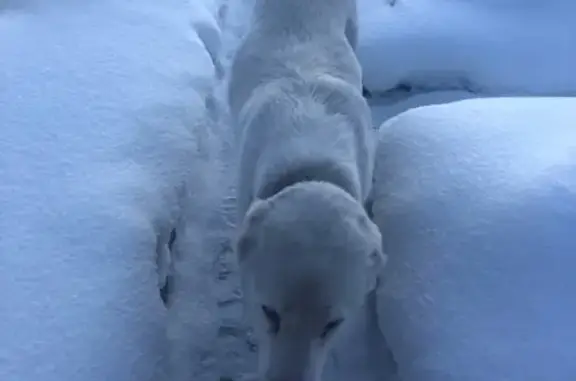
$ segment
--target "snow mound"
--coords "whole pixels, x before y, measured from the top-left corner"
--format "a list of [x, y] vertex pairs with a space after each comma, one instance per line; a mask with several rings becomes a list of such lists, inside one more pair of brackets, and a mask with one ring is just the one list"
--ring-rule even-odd
[[383, 93], [399, 87], [420, 90], [444, 90], [457, 89], [488, 94], [571, 95], [576, 93], [576, 77], [573, 69], [576, 65], [576, 24], [573, 20], [576, 9], [576, 3], [570, 0], [512, 0], [506, 1], [484, 0], [359, 0], [360, 34], [358, 54], [363, 67], [365, 86], [373, 92]]
[[372, 102], [371, 107], [372, 117], [375, 128], [377, 128], [385, 121], [401, 113], [416, 107], [446, 103], [468, 99], [477, 98], [477, 96], [469, 92], [460, 90], [451, 90], [449, 91], [437, 91], [417, 93], [419, 92], [403, 94], [403, 96], [397, 97], [392, 96], [382, 97]]
[[[218, 195], [217, 162], [211, 157], [217, 149], [207, 112], [216, 66], [210, 53], [217, 50], [219, 30], [201, 3], [172, 0], [166, 2], [105, 0], [94, 2], [46, 2], [31, 0], [5, 3], [0, 14], [0, 190], [0, 295], [3, 301], [0, 312], [0, 380], [53, 381], [69, 380], [154, 381], [166, 378], [168, 344], [166, 336], [167, 312], [158, 293], [167, 267], [167, 246], [176, 231], [176, 246], [181, 254], [201, 255], [203, 236], [189, 227], [200, 219], [204, 224]], [[187, 314], [207, 336], [211, 331], [202, 317], [214, 313], [205, 306]], [[186, 294], [190, 304], [201, 305], [203, 288], [199, 287]], [[206, 353], [190, 354], [188, 364], [199, 364]], [[196, 264], [196, 271], [205, 274], [210, 258]], [[193, 344], [206, 348], [209, 338], [199, 335]], [[202, 25], [202, 33], [196, 33], [190, 26]]]
[[576, 98], [501, 98], [463, 101], [442, 105], [417, 108], [391, 119], [381, 127], [376, 173], [374, 215], [382, 231], [389, 262], [378, 296], [379, 325], [394, 355], [400, 378], [405, 381], [496, 380], [518, 381], [569, 380], [576, 374], [573, 343], [576, 339], [576, 309], [573, 299], [576, 288], [574, 269], [576, 265], [576, 136]]

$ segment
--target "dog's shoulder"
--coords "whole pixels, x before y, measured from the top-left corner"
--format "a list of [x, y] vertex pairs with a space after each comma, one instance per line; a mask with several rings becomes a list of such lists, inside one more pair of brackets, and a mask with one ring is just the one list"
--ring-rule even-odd
[[312, 78], [286, 79], [269, 82], [259, 87], [250, 98], [239, 116], [240, 189], [249, 188], [249, 192], [266, 198], [288, 185], [307, 180], [322, 180], [338, 185], [360, 200], [365, 198], [371, 183], [372, 159], [375, 144], [372, 128], [370, 111], [359, 90], [342, 79], [322, 74]]

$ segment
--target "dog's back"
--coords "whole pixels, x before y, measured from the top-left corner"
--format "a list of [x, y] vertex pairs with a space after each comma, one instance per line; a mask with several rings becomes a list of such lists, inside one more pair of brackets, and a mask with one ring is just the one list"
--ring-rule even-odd
[[229, 87], [229, 103], [241, 151], [240, 160], [240, 180], [238, 191], [239, 219], [244, 214], [254, 196], [266, 197], [292, 183], [309, 179], [323, 180], [336, 184], [363, 202], [370, 185], [373, 150], [370, 111], [362, 95], [361, 70], [353, 48], [356, 36], [356, 0], [258, 0], [254, 12], [252, 28], [239, 48], [233, 63]]
[[241, 121], [244, 132], [239, 139], [241, 152], [239, 164], [240, 177], [238, 187], [238, 212], [241, 219], [254, 197], [264, 199], [272, 196], [286, 187], [299, 182], [312, 180], [329, 182], [340, 187], [360, 202], [364, 202], [371, 187], [374, 149], [374, 133], [371, 128], [370, 111], [360, 92], [341, 80], [328, 76], [319, 76], [312, 82], [301, 80], [277, 80], [262, 86], [250, 101], [259, 104], [254, 110], [247, 111]]
[[229, 104], [233, 116], [237, 116], [256, 88], [265, 83], [278, 79], [303, 79], [312, 83], [316, 75], [329, 75], [339, 78], [361, 90], [361, 69], [354, 52], [357, 36], [357, 21], [356, 0], [256, 0], [251, 29], [236, 53], [231, 69], [229, 88]]

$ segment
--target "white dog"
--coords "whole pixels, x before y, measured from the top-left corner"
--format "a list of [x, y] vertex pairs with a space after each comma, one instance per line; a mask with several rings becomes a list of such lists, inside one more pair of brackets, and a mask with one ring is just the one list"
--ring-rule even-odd
[[361, 307], [367, 294], [375, 285], [377, 275], [384, 264], [379, 230], [370, 220], [363, 207], [371, 188], [376, 135], [372, 128], [370, 111], [362, 93], [361, 70], [354, 51], [357, 29], [355, 0], [257, 0], [252, 27], [234, 58], [229, 87], [229, 106], [238, 131], [239, 157], [238, 210], [240, 224], [236, 249], [239, 259], [247, 308], [259, 339], [260, 369], [266, 381], [319, 381], [326, 353], [338, 327]]

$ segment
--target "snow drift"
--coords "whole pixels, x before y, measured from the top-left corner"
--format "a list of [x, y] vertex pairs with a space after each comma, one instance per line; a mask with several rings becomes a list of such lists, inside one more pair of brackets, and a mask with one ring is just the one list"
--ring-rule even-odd
[[360, 29], [359, 56], [364, 70], [365, 84], [372, 92], [382, 93], [397, 89], [413, 89], [421, 91], [457, 89], [492, 95], [512, 94], [535, 95], [576, 95], [576, 77], [573, 69], [576, 65], [576, 24], [573, 20], [576, 9], [576, 3], [570, 0], [511, 0], [507, 1], [475, 0], [359, 0]]
[[[0, 315], [0, 379], [29, 381], [94, 380], [128, 381], [161, 380], [166, 376], [166, 311], [159, 294], [164, 263], [172, 231], [176, 231], [180, 262], [191, 256], [203, 257], [203, 236], [190, 225], [205, 224], [217, 196], [218, 163], [211, 155], [218, 150], [209, 132], [210, 121], [207, 114], [215, 68], [210, 53], [218, 49], [218, 31], [213, 15], [200, 4], [173, 0], [159, 4], [155, 1], [42, 2], [30, 0], [3, 4], [0, 19], [0, 273], [1, 306]], [[191, 341], [182, 328], [175, 328], [190, 345], [206, 348], [217, 328], [201, 317], [215, 313], [205, 301], [208, 282], [202, 288], [186, 283], [188, 306], [197, 305], [193, 314], [182, 314], [203, 333]], [[194, 271], [204, 274], [212, 268], [212, 258], [196, 260]], [[199, 365], [204, 355], [188, 348], [186, 365]], [[190, 28], [190, 24], [203, 27], [200, 34]]]
[[576, 308], [573, 302], [576, 285], [574, 270], [576, 263], [576, 132], [576, 98], [540, 98], [526, 99], [502, 98], [464, 101], [442, 105], [417, 108], [391, 119], [381, 127], [376, 173], [374, 215], [381, 229], [389, 262], [378, 296], [379, 325], [394, 355], [400, 378], [405, 381], [496, 380], [518, 381], [569, 380], [576, 374], [573, 343], [576, 339]]

